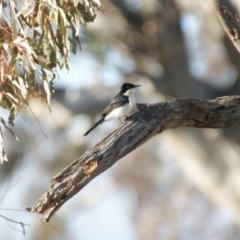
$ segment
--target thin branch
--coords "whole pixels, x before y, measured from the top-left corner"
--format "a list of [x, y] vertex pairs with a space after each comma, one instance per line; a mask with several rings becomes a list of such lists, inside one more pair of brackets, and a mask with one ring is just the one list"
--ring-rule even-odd
[[23, 223], [22, 221], [16, 221], [8, 218], [0, 214], [0, 218], [1, 217], [8, 221], [13, 223], [20, 224], [22, 228], [22, 232], [25, 237], [26, 230], [25, 232], [25, 226], [30, 226], [30, 224]]
[[42, 213], [43, 215], [42, 219], [44, 222], [49, 221], [54, 214], [65, 202], [76, 194], [92, 180], [97, 176], [109, 168], [120, 159], [156, 135], [170, 128], [175, 128], [183, 126], [187, 127], [210, 128], [222, 128], [240, 124], [240, 96], [229, 96], [227, 97], [222, 97], [212, 100], [202, 101], [190, 98], [175, 99], [165, 102], [153, 104], [137, 104], [139, 111], [127, 119], [121, 124], [110, 134], [88, 150], [78, 159], [64, 169], [52, 179], [50, 188], [42, 195], [35, 207], [27, 209], [28, 211]]
[[8, 227], [18, 232], [24, 233], [23, 234], [25, 237], [25, 231], [17, 229], [11, 226], [6, 224]]
[[3, 118], [1, 116], [0, 121], [3, 125], [11, 134], [18, 142], [19, 140], [12, 130], [7, 126]]
[[13, 170], [10, 176], [9, 180], [7, 184], [7, 186], [0, 200], [0, 204], [4, 198], [6, 194], [13, 186], [17, 184], [19, 180], [16, 180], [18, 181], [11, 186], [10, 185], [12, 179], [15, 169], [15, 168], [17, 164], [19, 159], [18, 159], [14, 166]]
[[8, 191], [12, 189], [14, 186], [18, 184], [21, 178], [20, 176], [12, 185], [8, 187]]
[[15, 211], [13, 212], [19, 211], [24, 212], [27, 210], [23, 209], [22, 210], [20, 209], [16, 209], [4, 208], [0, 208], [0, 211]]
[[36, 121], [38, 125], [40, 130], [46, 139], [47, 137], [48, 139], [47, 133], [46, 135], [39, 121], [34, 112], [29, 104], [25, 101], [25, 103], [28, 107], [31, 113]]

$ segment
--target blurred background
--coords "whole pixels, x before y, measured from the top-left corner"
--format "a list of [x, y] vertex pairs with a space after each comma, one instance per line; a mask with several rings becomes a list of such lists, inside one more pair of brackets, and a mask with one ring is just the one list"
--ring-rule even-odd
[[[22, 221], [31, 225], [25, 227], [26, 236], [23, 235], [21, 226], [10, 222], [0, 217], [0, 240], [40, 240], [44, 239], [99, 240], [133, 240], [137, 239], [162, 240], [201, 240], [205, 239], [238, 240], [240, 235], [240, 128], [212, 129], [181, 128], [165, 131], [122, 159], [110, 169], [92, 181], [78, 194], [64, 205], [48, 223], [41, 223], [41, 215], [26, 212], [24, 208], [34, 206], [39, 198], [50, 185], [51, 178], [109, 133], [118, 125], [118, 120], [105, 123], [97, 128], [86, 137], [82, 136], [96, 120], [101, 112], [117, 92], [124, 81], [142, 85], [137, 89], [136, 102], [153, 103], [177, 97], [191, 97], [199, 99], [212, 99], [218, 96], [240, 94], [240, 56], [224, 32], [216, 16], [216, 1], [188, 0], [113, 0], [109, 1], [101, 0], [104, 12], [98, 12], [95, 22], [85, 27], [81, 27], [81, 40], [82, 50], [71, 56], [72, 72], [60, 71], [55, 81], [55, 92], [51, 104], [52, 114], [43, 99], [31, 99], [29, 108], [25, 108], [16, 119], [14, 130], [20, 141], [16, 142], [9, 132], [4, 132], [6, 150], [10, 161], [0, 166], [0, 214], [17, 221]], [[240, 17], [240, 2], [236, 0], [219, 1]], [[1, 116], [7, 114], [1, 109]]]

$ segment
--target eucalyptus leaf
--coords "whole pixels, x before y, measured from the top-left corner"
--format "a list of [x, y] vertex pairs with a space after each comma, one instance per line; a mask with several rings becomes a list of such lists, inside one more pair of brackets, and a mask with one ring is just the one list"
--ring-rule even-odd
[[50, 103], [51, 96], [51, 92], [48, 84], [46, 80], [43, 80], [43, 87], [46, 94], [46, 97], [50, 112], [51, 112]]

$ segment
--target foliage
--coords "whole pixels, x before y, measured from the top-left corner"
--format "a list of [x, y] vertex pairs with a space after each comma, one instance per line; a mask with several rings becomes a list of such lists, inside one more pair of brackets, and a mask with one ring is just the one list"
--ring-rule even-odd
[[[63, 68], [63, 67], [70, 68], [70, 51], [76, 52], [76, 45], [80, 46], [79, 31], [79, 25], [87, 23], [94, 20], [96, 16], [96, 9], [100, 8], [99, 4], [90, 0], [39, 0], [28, 0], [16, 1], [11, 0], [0, 3], [1, 22], [0, 27], [0, 40], [1, 62], [0, 68], [1, 86], [1, 98], [0, 105], [10, 111], [9, 121], [12, 123], [16, 112], [20, 110], [22, 106], [26, 101], [29, 94], [36, 94], [35, 90], [42, 86], [43, 94], [48, 95], [50, 94], [48, 83], [51, 83], [55, 76], [56, 67]], [[47, 96], [48, 104], [50, 98]]]
[[100, 3], [96, 0], [9, 0], [0, 2], [0, 17], [1, 15], [0, 29], [0, 105], [9, 111], [9, 123], [13, 125], [13, 120], [24, 104], [27, 104], [27, 100], [30, 95], [35, 96], [45, 96], [48, 103], [50, 105], [51, 90], [53, 92], [53, 81], [57, 67], [70, 69], [70, 51], [75, 53], [78, 45], [80, 48], [79, 29], [79, 25], [91, 22], [95, 19], [97, 10], [101, 10]]

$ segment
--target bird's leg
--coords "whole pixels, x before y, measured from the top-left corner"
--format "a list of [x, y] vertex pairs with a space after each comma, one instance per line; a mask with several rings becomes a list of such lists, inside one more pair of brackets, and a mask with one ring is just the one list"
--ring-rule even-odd
[[131, 116], [125, 116], [125, 121], [128, 121], [129, 120]]
[[118, 118], [120, 122], [121, 123], [122, 123], [121, 118]]

